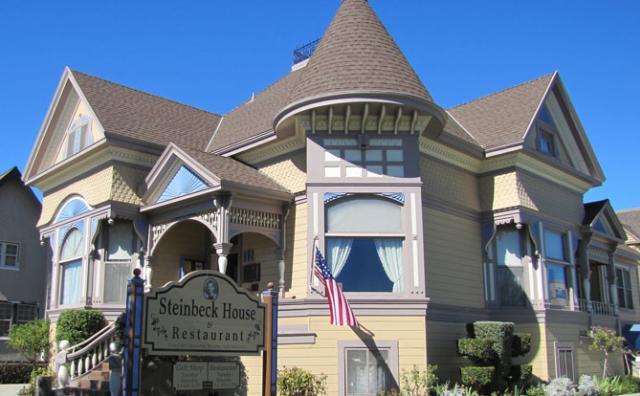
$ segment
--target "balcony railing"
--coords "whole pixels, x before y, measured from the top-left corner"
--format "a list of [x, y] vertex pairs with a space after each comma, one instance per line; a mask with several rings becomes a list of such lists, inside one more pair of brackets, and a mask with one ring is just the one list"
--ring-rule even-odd
[[321, 39], [317, 39], [301, 47], [294, 50], [293, 53], [293, 63], [294, 65], [303, 61], [311, 57]]
[[610, 316], [616, 316], [615, 306], [612, 304], [604, 303], [596, 301], [590, 301], [591, 306], [591, 310], [589, 310], [589, 306], [587, 300], [579, 299], [579, 310], [583, 312], [590, 312], [597, 315]]

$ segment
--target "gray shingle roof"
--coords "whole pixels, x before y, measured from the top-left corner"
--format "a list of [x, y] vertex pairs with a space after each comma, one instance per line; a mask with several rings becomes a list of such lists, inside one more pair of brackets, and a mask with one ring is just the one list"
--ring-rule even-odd
[[308, 98], [352, 91], [367, 92], [381, 92], [413, 96], [431, 102], [432, 98], [407, 60], [366, 0], [344, 0], [334, 18], [303, 71], [303, 75], [291, 95], [290, 104]]
[[115, 83], [77, 71], [71, 71], [93, 110], [105, 129], [106, 134], [132, 139], [141, 142], [164, 146], [172, 142], [188, 147], [201, 148], [205, 147], [218, 124], [221, 117], [215, 114], [157, 96], [146, 93]]
[[301, 74], [299, 69], [288, 74], [281, 79], [258, 94], [252, 100], [245, 103], [230, 112], [224, 116], [219, 128], [207, 151], [214, 151], [221, 148], [238, 143], [256, 136], [266, 131], [272, 130], [274, 117], [287, 103], [288, 98], [294, 86]]
[[551, 73], [508, 89], [477, 99], [449, 109], [448, 112], [468, 130], [484, 149], [490, 149], [510, 144], [522, 142], [528, 127], [549, 85], [556, 73]]
[[640, 207], [635, 209], [629, 209], [616, 212], [617, 216], [624, 227], [633, 233], [635, 237], [640, 238]]
[[266, 175], [260, 172], [256, 169], [230, 157], [224, 157], [188, 147], [179, 147], [195, 160], [224, 181], [227, 181], [244, 185], [249, 186], [276, 191], [290, 193], [290, 191]]

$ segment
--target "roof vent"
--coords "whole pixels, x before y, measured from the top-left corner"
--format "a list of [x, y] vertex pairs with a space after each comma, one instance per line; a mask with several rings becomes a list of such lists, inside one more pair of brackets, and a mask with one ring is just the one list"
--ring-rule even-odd
[[293, 64], [296, 65], [300, 63], [305, 61], [311, 57], [321, 39], [317, 39], [308, 43], [303, 46], [298, 48], [293, 51]]

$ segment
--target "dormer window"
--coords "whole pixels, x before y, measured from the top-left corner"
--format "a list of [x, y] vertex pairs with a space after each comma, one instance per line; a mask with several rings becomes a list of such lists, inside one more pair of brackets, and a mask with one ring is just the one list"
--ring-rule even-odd
[[88, 116], [80, 114], [77, 119], [77, 120], [72, 123], [67, 133], [67, 142], [65, 152], [65, 159], [80, 151], [92, 143], [91, 126], [90, 118]]
[[538, 129], [538, 133], [536, 141], [537, 150], [542, 153], [552, 157], [556, 157], [556, 152], [554, 138], [553, 134], [542, 129]]

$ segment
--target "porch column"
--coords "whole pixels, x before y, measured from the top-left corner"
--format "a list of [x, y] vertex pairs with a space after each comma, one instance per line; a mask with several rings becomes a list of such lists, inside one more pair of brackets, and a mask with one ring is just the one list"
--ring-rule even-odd
[[614, 258], [615, 250], [615, 245], [610, 252], [609, 250], [608, 256], [607, 273], [607, 278], [609, 286], [610, 292], [610, 301], [614, 308], [614, 312], [618, 315], [619, 306], [617, 290], [617, 276], [615, 268]]
[[227, 257], [230, 251], [234, 244], [228, 243], [217, 243], [213, 245], [215, 249], [218, 256], [218, 271], [223, 274], [226, 274], [226, 272], [228, 261]]
[[145, 255], [144, 260], [144, 271], [145, 287], [145, 291], [147, 292], [151, 289], [152, 283], [152, 278], [153, 274], [152, 267], [152, 256], [150, 255]]
[[582, 289], [583, 295], [579, 297], [586, 302], [586, 310], [592, 312], [590, 280], [591, 273], [589, 255], [589, 245], [591, 237], [591, 233], [587, 234], [583, 234], [583, 239], [578, 242], [578, 261], [580, 268], [580, 274], [579, 274], [582, 284]]
[[278, 261], [278, 292], [280, 297], [282, 298], [284, 297], [285, 281], [285, 266], [284, 249], [280, 248], [275, 249], [275, 254]]

